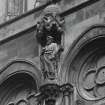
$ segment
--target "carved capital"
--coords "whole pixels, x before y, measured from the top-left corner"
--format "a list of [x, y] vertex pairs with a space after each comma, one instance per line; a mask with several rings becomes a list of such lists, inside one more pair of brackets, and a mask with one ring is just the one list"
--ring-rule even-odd
[[44, 95], [44, 99], [47, 100], [52, 99], [56, 100], [57, 97], [59, 97], [60, 90], [60, 86], [56, 84], [47, 84], [42, 86], [41, 86], [39, 91]]
[[40, 87], [39, 92], [40, 93], [37, 97], [40, 102], [45, 102], [45, 105], [55, 105], [58, 98], [62, 97], [62, 95], [65, 96], [66, 94], [66, 96], [70, 95], [73, 91], [73, 86], [72, 85], [68, 83], [68, 84], [61, 85], [61, 86], [57, 84], [46, 84]]
[[68, 96], [72, 93], [73, 93], [74, 90], [72, 85], [68, 83], [69, 84], [65, 84], [61, 86], [61, 92], [62, 92], [64, 96]]

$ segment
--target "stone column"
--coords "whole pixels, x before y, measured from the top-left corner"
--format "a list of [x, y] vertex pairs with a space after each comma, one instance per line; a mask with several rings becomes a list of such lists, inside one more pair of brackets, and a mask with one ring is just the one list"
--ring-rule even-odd
[[64, 98], [64, 105], [72, 105], [70, 103], [70, 99], [68, 95], [65, 95]]
[[72, 104], [73, 99], [72, 101], [73, 94], [72, 92], [70, 93], [71, 92], [66, 92], [63, 97], [63, 105], [72, 105], [73, 103]]
[[62, 86], [63, 96], [63, 104], [66, 105], [72, 105], [72, 100], [73, 92], [74, 90], [72, 85], [70, 84], [66, 84]]

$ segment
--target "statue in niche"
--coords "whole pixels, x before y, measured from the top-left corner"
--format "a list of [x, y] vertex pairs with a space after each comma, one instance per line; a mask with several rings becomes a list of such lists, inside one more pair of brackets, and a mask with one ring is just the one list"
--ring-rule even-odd
[[36, 36], [37, 40], [40, 44], [41, 46], [40, 59], [41, 65], [41, 69], [43, 73], [44, 79], [48, 78], [51, 79], [55, 79], [57, 77], [58, 73], [58, 68], [59, 70], [58, 66], [60, 61], [61, 52], [62, 53], [64, 49], [63, 50], [62, 41], [62, 36], [64, 33], [62, 26], [62, 25], [64, 21], [64, 20], [62, 21], [58, 15], [57, 17], [57, 14], [52, 12], [52, 10], [50, 14], [50, 12], [47, 13], [42, 17], [41, 21], [37, 23], [37, 31]]

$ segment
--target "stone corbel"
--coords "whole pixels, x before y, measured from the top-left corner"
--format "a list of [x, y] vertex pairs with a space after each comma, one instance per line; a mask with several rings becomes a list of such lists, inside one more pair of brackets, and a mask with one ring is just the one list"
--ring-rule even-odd
[[67, 105], [71, 105], [71, 101], [70, 98], [74, 90], [72, 85], [68, 83], [68, 84], [61, 85], [61, 86], [57, 84], [48, 84], [41, 86], [39, 90], [39, 94], [37, 95], [36, 96], [38, 103], [38, 105], [40, 105], [42, 103], [44, 105], [57, 105], [57, 100], [61, 98], [62, 100], [60, 104], [61, 104], [64, 99], [64, 103], [62, 104]]

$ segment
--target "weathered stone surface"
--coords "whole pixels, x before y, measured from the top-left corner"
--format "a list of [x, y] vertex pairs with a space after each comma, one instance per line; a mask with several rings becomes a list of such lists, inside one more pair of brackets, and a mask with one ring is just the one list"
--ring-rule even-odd
[[[33, 28], [38, 20], [41, 12], [37, 12], [36, 14], [33, 13], [23, 18], [21, 18], [0, 28], [0, 68], [4, 65], [10, 60], [16, 58], [20, 58], [29, 59], [36, 64], [39, 69], [40, 69], [40, 60], [38, 57], [38, 43], [36, 42], [35, 35], [35, 28]], [[104, 8], [105, 2], [104, 0], [100, 0], [100, 2], [98, 2], [92, 5], [70, 15], [65, 18], [65, 50], [64, 57], [73, 44], [82, 33], [86, 30], [93, 25], [98, 24], [104, 24], [105, 20], [105, 10]], [[81, 63], [83, 59], [83, 57], [82, 56], [80, 60], [78, 57], [78, 61], [77, 63], [74, 63], [70, 69], [66, 67], [70, 66], [68, 65], [70, 64], [65, 64], [62, 71], [62, 79], [61, 83], [65, 78], [65, 81], [71, 81], [69, 82], [73, 81], [73, 79], [77, 77], [77, 75], [75, 75], [75, 72], [78, 71], [78, 63], [79, 62]], [[85, 0], [64, 0], [62, 6], [63, 7], [64, 7], [62, 11], [72, 7], [82, 2], [87, 1]], [[73, 72], [70, 74], [74, 76], [72, 77], [70, 77], [69, 80], [68, 79], [67, 73], [69, 73], [70, 73], [71, 69]], [[86, 40], [89, 36], [83, 38], [83, 40], [87, 41]], [[75, 98], [76, 96], [77, 100], [81, 97], [78, 96], [77, 98], [76, 93]], [[97, 33], [100, 34], [101, 34], [103, 30], [102, 30]], [[69, 71], [67, 72], [66, 69], [69, 69]], [[77, 49], [79, 49], [79, 46], [77, 46]], [[84, 52], [80, 54], [80, 55], [84, 54]], [[74, 81], [74, 85], [75, 83], [76, 85], [76, 81]], [[89, 105], [88, 102], [85, 104], [88, 105]], [[94, 33], [91, 34], [95, 34], [95, 31]], [[9, 38], [8, 40], [6, 39]], [[74, 52], [73, 54], [75, 54]], [[69, 61], [68, 63], [70, 63]], [[1, 76], [0, 78], [2, 78]], [[89, 104], [91, 105], [93, 104]], [[91, 38], [91, 35], [90, 36]]]
[[[101, 13], [105, 12], [104, 6], [105, 4], [104, 0], [101, 0], [99, 1], [94, 4], [92, 4], [92, 5], [82, 9], [74, 13], [73, 16], [72, 15], [72, 13], [69, 17], [71, 18], [73, 19], [72, 20], [72, 22], [71, 20], [70, 25], [78, 24], [78, 23], [83, 21], [98, 14], [103, 14]], [[66, 10], [71, 8], [86, 1], [89, 1], [87, 0], [63, 0], [62, 2], [62, 6], [63, 10]], [[76, 18], [73, 18], [72, 17], [75, 17]]]
[[70, 27], [69, 22], [69, 17], [66, 18], [66, 26], [65, 41], [65, 52], [67, 52], [70, 47], [73, 43], [85, 30], [93, 25], [98, 24], [103, 24], [104, 20], [104, 18], [100, 18], [100, 17], [101, 16], [97, 15], [93, 17], [92, 17], [77, 24]]
[[7, 62], [12, 59], [17, 58], [26, 58], [24, 59], [29, 58], [35, 58], [33, 57], [38, 56], [38, 45], [35, 38], [35, 32], [34, 30], [30, 30], [23, 33], [20, 33], [20, 36], [22, 37], [18, 37], [14, 39], [12, 39], [7, 41], [2, 44], [1, 43], [0, 50], [0, 65], [2, 65], [2, 63]]

